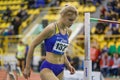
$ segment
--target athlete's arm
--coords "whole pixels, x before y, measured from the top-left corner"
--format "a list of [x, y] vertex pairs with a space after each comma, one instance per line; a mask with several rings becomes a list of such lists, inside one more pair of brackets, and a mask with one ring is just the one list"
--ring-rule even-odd
[[64, 53], [65, 64], [67, 67], [71, 65], [69, 61], [68, 60], [67, 55], [66, 57], [66, 53]]
[[71, 74], [74, 74], [75, 73], [75, 69], [74, 68], [70, 63], [68, 60], [67, 56], [66, 55], [65, 53], [64, 55], [65, 61], [65, 65], [66, 65], [68, 70], [69, 70]]
[[[67, 52], [64, 53], [65, 61], [66, 66], [71, 65], [67, 58], [66, 53]], [[69, 38], [72, 32], [72, 30], [68, 28], [67, 31], [69, 36]]]
[[53, 28], [53, 24], [48, 25], [36, 38], [32, 41], [32, 42], [29, 49], [26, 61], [26, 68], [30, 68], [30, 63], [33, 55], [34, 49], [38, 44], [39, 44], [45, 39], [49, 37], [53, 34], [54, 30]]
[[[68, 60], [67, 55], [66, 57], [66, 53], [64, 53], [64, 59], [65, 61], [64, 62], [71, 74], [74, 74], [75, 72], [75, 70], [72, 66]], [[68, 29], [68, 35], [70, 36], [72, 32], [72, 30]]]

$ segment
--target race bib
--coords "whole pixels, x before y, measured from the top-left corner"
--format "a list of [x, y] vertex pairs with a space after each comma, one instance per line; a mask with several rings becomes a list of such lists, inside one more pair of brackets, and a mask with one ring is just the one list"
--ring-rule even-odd
[[68, 45], [69, 44], [58, 41], [56, 41], [56, 42], [53, 48], [53, 51], [62, 52], [64, 52], [65, 48], [66, 49]]

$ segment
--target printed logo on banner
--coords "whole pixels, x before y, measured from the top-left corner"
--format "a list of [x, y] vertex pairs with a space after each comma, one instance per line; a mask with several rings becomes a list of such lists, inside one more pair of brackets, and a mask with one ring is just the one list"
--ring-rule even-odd
[[88, 75], [87, 66], [85, 69], [85, 75], [87, 78]]
[[92, 76], [92, 80], [95, 80], [95, 76]]

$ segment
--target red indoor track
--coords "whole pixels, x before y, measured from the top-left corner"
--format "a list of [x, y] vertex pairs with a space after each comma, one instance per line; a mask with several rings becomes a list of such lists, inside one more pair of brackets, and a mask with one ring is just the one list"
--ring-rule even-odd
[[[29, 79], [28, 80], [41, 80], [39, 74], [40, 73], [31, 72], [31, 75]], [[5, 70], [0, 70], [0, 80], [7, 80], [6, 76], [7, 78], [7, 71]], [[18, 76], [17, 75], [16, 80], [26, 80], [23, 76]], [[120, 79], [107, 78], [104, 80], [118, 80]], [[15, 75], [16, 77], [16, 74]]]
[[[28, 80], [41, 80], [39, 74], [40, 73], [37, 73], [31, 72], [31, 75], [29, 79]], [[5, 70], [0, 70], [0, 80], [7, 80], [7, 71]], [[16, 78], [16, 80], [26, 80], [23, 76], [16, 76], [16, 73], [14, 73], [14, 74]]]

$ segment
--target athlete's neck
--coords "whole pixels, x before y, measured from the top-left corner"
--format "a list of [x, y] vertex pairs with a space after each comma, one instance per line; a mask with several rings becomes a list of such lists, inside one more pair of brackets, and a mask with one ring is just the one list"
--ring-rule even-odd
[[60, 20], [56, 22], [58, 23], [57, 24], [59, 28], [60, 29], [64, 29], [62, 30], [66, 29], [66, 27], [64, 23]]

